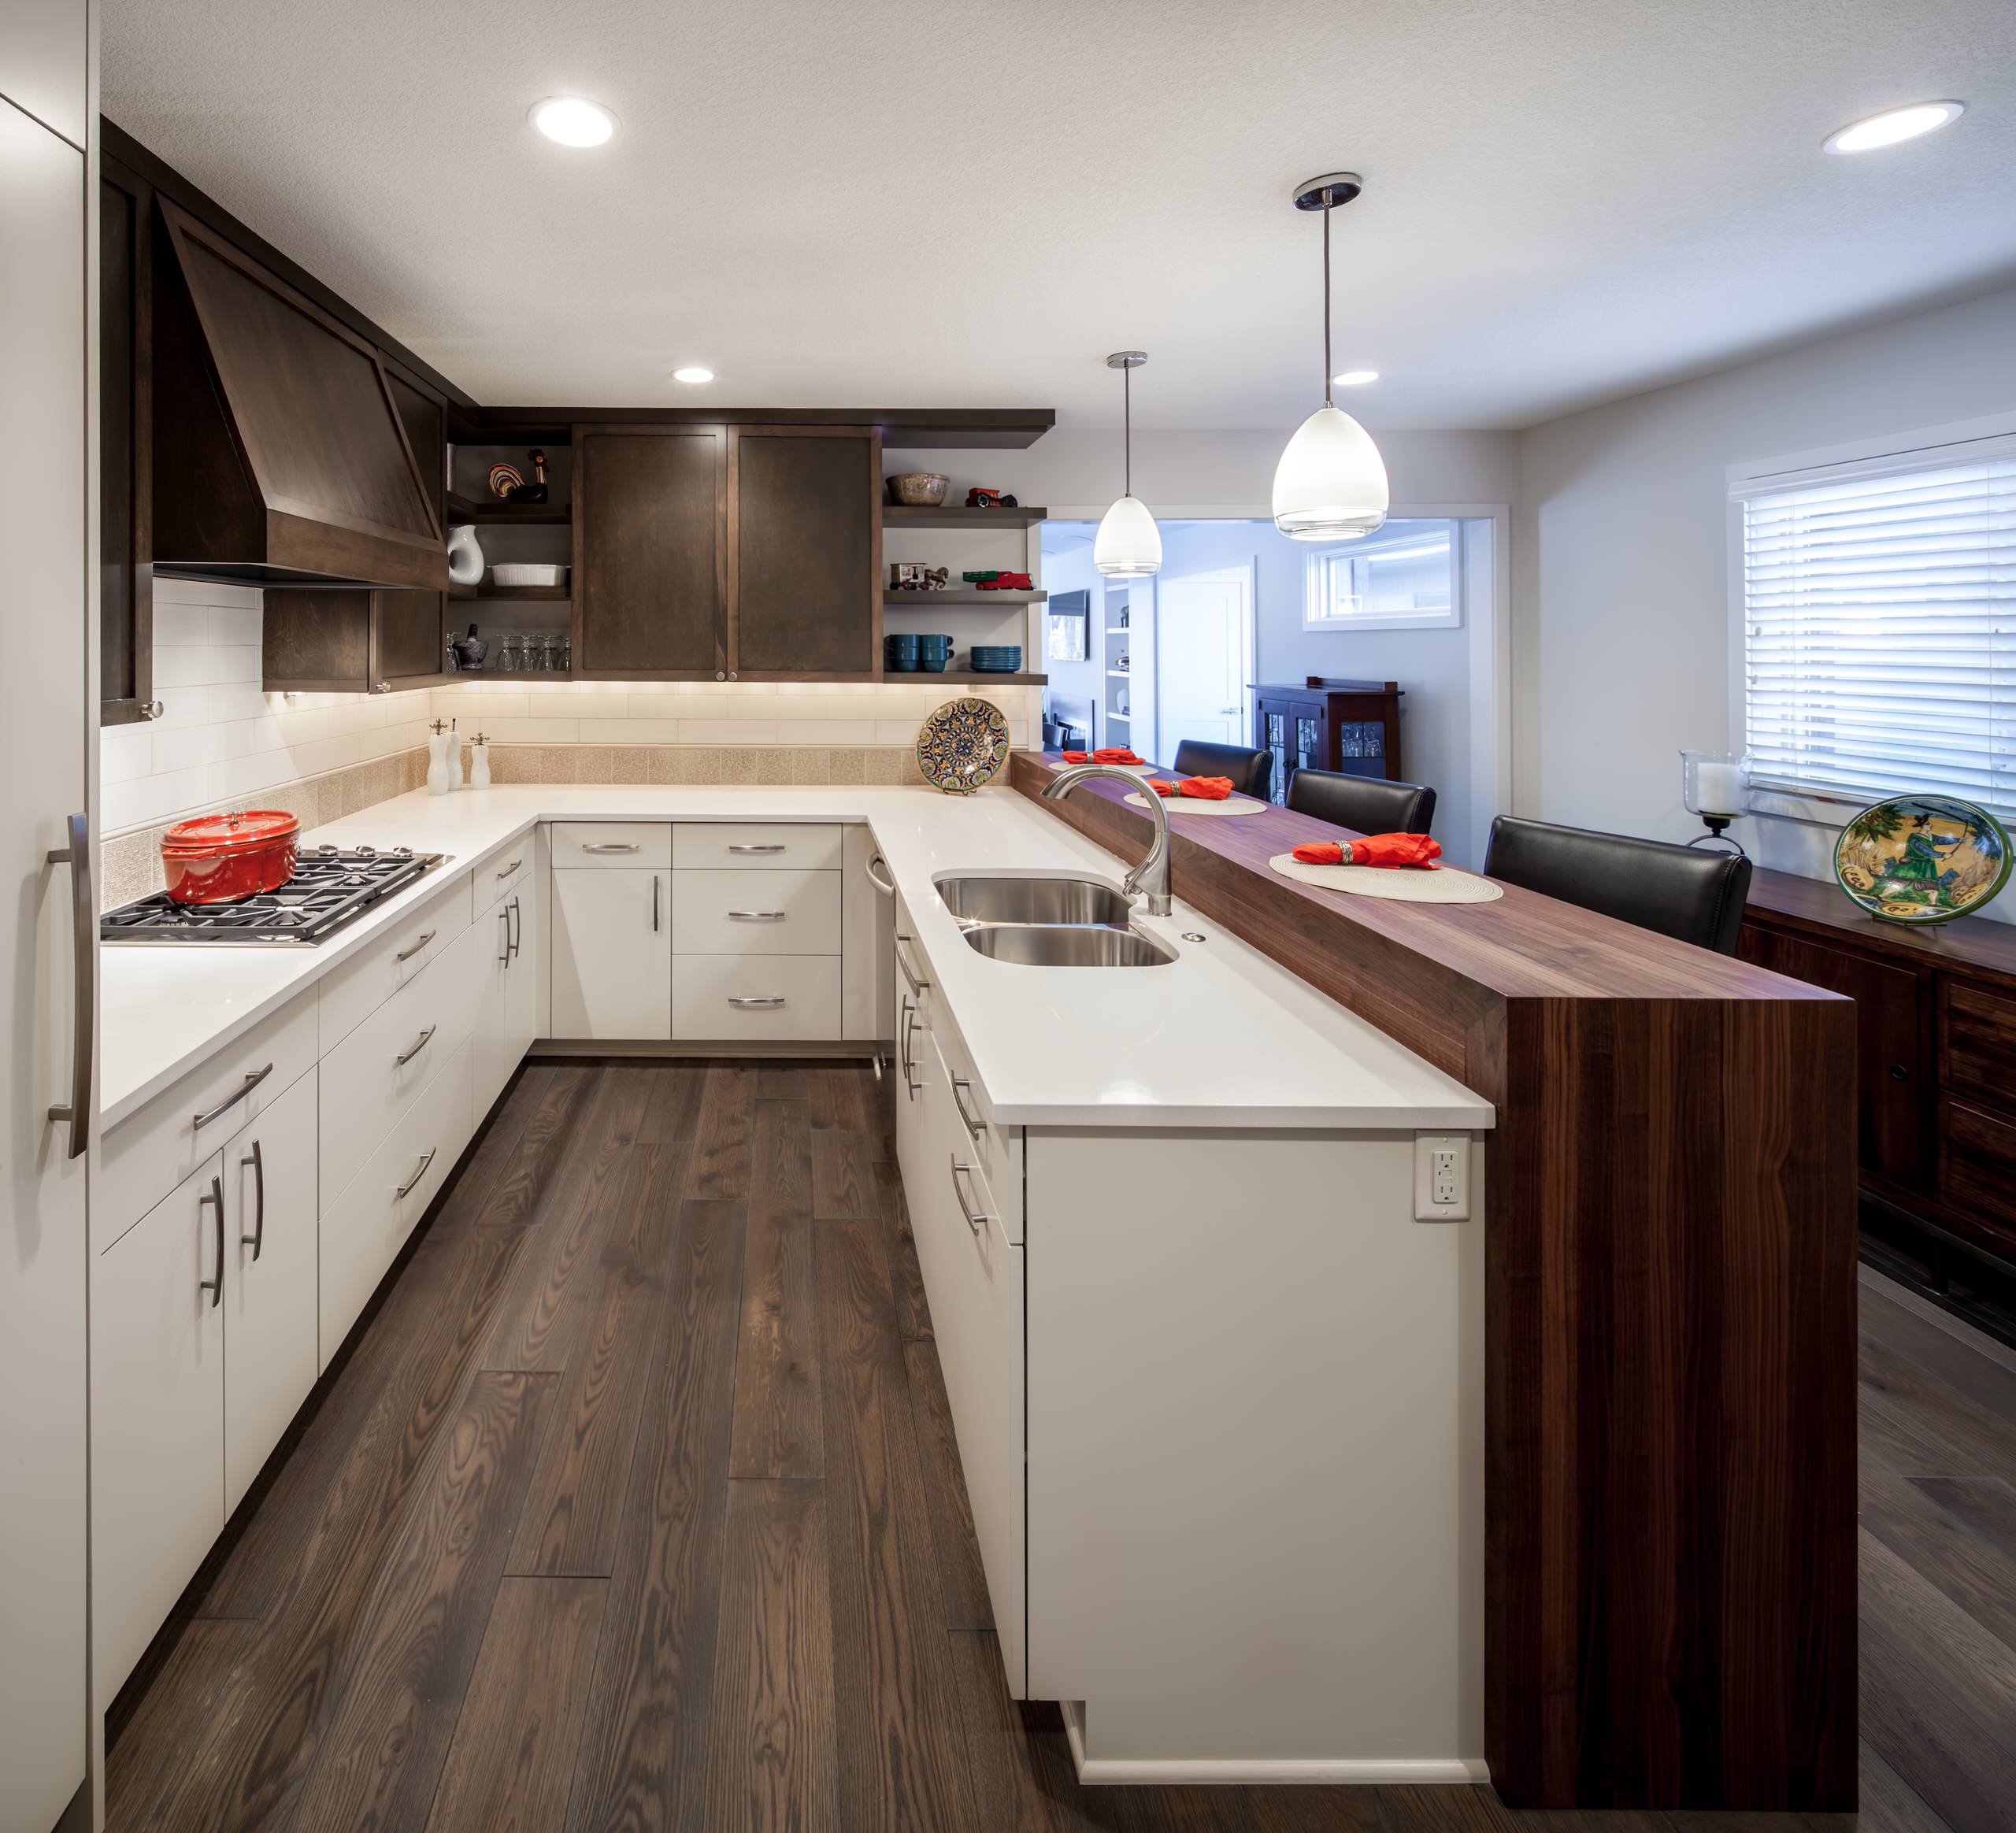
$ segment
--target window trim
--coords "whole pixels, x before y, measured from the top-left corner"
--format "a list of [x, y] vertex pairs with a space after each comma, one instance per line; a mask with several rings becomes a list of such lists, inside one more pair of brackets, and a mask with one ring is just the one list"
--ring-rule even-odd
[[[1739, 750], [1747, 742], [1748, 717], [1747, 685], [1747, 650], [1744, 505], [1751, 498], [1818, 483], [1883, 476], [2006, 456], [2016, 450], [2016, 409], [1755, 460], [1732, 463], [1725, 467], [1728, 742]], [[1802, 791], [1755, 787], [1750, 792], [1747, 813], [1838, 829], [1870, 802], [1867, 796], [1850, 797], [1810, 788]]]
[[1302, 628], [1306, 634], [1344, 634], [1413, 630], [1450, 630], [1463, 628], [1466, 621], [1462, 517], [1388, 514], [1388, 527], [1398, 521], [1440, 521], [1447, 531], [1451, 599], [1446, 611], [1366, 614], [1344, 617], [1320, 617], [1314, 613], [1319, 577], [1332, 561], [1359, 557], [1383, 550], [1376, 540], [1369, 546], [1363, 539], [1312, 546], [1304, 556]]

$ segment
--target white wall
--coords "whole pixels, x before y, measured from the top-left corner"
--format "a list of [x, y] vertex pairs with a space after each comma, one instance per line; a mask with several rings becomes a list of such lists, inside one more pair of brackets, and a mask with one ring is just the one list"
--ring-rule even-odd
[[[1515, 806], [1543, 819], [1681, 840], [1701, 831], [1681, 802], [1679, 749], [1738, 742], [1729, 729], [1733, 661], [1729, 598], [1728, 466], [2016, 409], [2016, 290], [1836, 338], [1530, 429], [1521, 435], [1514, 542]], [[1753, 819], [1746, 842], [1763, 862], [1821, 876], [1829, 870], [1832, 832]], [[2016, 900], [2004, 899], [1992, 913], [2016, 920]]]

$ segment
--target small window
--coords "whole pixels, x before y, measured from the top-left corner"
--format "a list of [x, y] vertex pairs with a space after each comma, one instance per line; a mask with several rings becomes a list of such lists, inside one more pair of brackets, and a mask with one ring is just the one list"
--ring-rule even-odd
[[[1757, 790], [1852, 804], [1902, 791], [1945, 791], [2007, 810], [2016, 807], [2016, 443], [2003, 439], [1757, 480], [1740, 487], [1747, 742]], [[1768, 812], [1800, 813], [1765, 802]]]
[[1457, 583], [1455, 524], [1448, 520], [1390, 520], [1371, 537], [1311, 551], [1305, 561], [1305, 629], [1334, 631], [1424, 628], [1461, 625], [1461, 598]]

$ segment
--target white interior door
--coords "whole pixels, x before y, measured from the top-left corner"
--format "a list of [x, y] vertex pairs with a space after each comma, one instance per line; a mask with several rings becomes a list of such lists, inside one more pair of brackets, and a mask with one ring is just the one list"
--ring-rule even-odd
[[[73, 1038], [73, 989], [94, 968], [96, 941], [87, 844], [73, 875], [67, 849], [72, 815], [83, 836], [91, 694], [87, 684], [86, 166], [83, 154], [17, 108], [0, 101], [0, 419], [18, 461], [0, 492], [0, 550], [9, 557], [0, 597], [9, 656], [0, 698], [0, 1833], [48, 1833], [87, 1777], [87, 1159], [69, 1155], [95, 1117], [91, 1100], [76, 1122], [50, 1120], [50, 1106], [72, 1102], [74, 1048], [91, 1050], [92, 1032]], [[21, 17], [0, 6], [0, 81], [10, 83], [54, 42], [43, 27], [68, 24], [45, 6]], [[82, 888], [85, 926], [76, 938], [73, 895]]]
[[1162, 751], [1170, 759], [1184, 739], [1240, 743], [1245, 729], [1246, 683], [1253, 678], [1249, 670], [1254, 569], [1250, 561], [1202, 572], [1158, 577], [1156, 590], [1157, 736]]

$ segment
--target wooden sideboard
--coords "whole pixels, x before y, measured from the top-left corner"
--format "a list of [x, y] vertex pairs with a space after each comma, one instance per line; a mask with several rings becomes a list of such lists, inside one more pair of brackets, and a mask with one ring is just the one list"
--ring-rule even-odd
[[1288, 782], [1299, 768], [1310, 768], [1403, 781], [1399, 702], [1403, 691], [1397, 683], [1309, 677], [1300, 683], [1253, 687], [1253, 744], [1274, 757], [1269, 799], [1278, 803], [1284, 801]]
[[1916, 929], [1864, 916], [1835, 884], [1766, 870], [1755, 873], [1739, 950], [1743, 959], [1855, 1000], [1858, 1039], [1858, 1163], [1862, 1189], [1923, 1225], [2016, 1268], [2016, 927], [1973, 917]]
[[[1433, 908], [1304, 887], [1269, 869], [1269, 856], [1345, 831], [1273, 808], [1244, 819], [1171, 820], [1173, 894], [1494, 1102], [1498, 1118], [1485, 1153], [1485, 1747], [1494, 1786], [1513, 1806], [1852, 1810], [1857, 1790], [1855, 1010], [1829, 992], [1512, 886], [1489, 904]], [[1130, 863], [1144, 854], [1153, 830], [1114, 782], [1092, 782], [1045, 809]], [[1062, 765], [1056, 756], [1014, 753], [1010, 784], [1035, 799]]]

